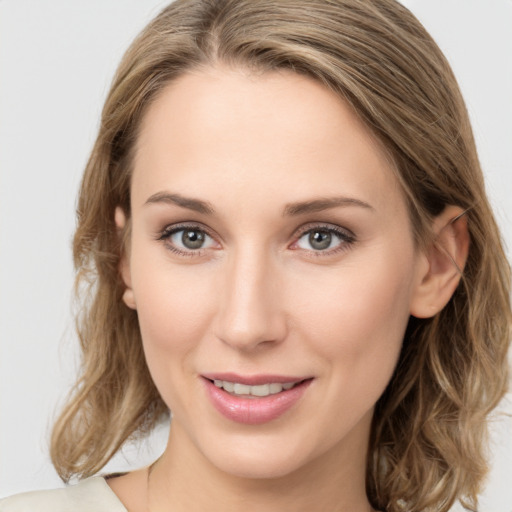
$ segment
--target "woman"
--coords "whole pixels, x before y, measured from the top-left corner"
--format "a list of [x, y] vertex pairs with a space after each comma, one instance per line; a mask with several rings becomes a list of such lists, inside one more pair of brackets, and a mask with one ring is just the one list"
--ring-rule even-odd
[[116, 477], [89, 479], [66, 490], [11, 499], [34, 510], [33, 499], [41, 509], [78, 497], [85, 511], [103, 501], [110, 510], [241, 510], [448, 510], [458, 497], [472, 510], [486, 467], [484, 457], [485, 418], [505, 392], [510, 319], [508, 266], [485, 194], [466, 111], [450, 69], [432, 40], [407, 10], [394, 2], [310, 1], [175, 1], [145, 29], [125, 56], [105, 106], [100, 133], [83, 179], [74, 247], [78, 289], [86, 295], [79, 325], [84, 361], [83, 374], [53, 433], [52, 458], [62, 479], [95, 475], [131, 435], [148, 430], [169, 408], [174, 415], [167, 450], [151, 467]]

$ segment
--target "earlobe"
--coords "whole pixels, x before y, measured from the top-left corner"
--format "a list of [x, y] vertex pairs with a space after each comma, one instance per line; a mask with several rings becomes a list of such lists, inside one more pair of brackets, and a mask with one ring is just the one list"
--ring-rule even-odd
[[419, 276], [412, 300], [410, 314], [418, 318], [429, 318], [441, 311], [449, 301], [459, 284], [468, 254], [470, 241], [466, 214], [460, 207], [448, 206], [434, 221], [433, 225], [434, 239], [430, 246], [423, 255], [423, 265], [419, 266]]
[[134, 293], [132, 288], [130, 264], [129, 261], [129, 256], [124, 245], [125, 245], [124, 234], [127, 226], [127, 221], [126, 216], [122, 208], [118, 206], [115, 210], [115, 222], [118, 234], [121, 240], [122, 248], [122, 252], [119, 264], [119, 269], [125, 288], [123, 295], [123, 301], [130, 309], [136, 309], [136, 305]]

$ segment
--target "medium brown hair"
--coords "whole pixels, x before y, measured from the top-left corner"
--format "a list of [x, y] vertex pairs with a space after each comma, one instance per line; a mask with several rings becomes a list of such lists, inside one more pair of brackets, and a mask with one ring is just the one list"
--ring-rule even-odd
[[469, 255], [460, 284], [447, 306], [432, 319], [410, 319], [398, 366], [374, 413], [367, 467], [367, 494], [376, 509], [390, 511], [448, 510], [457, 498], [475, 511], [477, 494], [487, 469], [485, 457], [486, 417], [505, 393], [507, 382], [507, 353], [510, 337], [510, 270], [487, 198], [467, 112], [451, 68], [433, 40], [412, 14], [395, 0], [178, 0], [162, 11], [142, 32], [124, 56], [104, 106], [99, 134], [84, 174], [78, 205], [78, 224], [74, 240], [74, 259], [77, 271], [76, 286], [80, 306], [77, 327], [83, 355], [80, 379], [53, 431], [51, 453], [55, 467], [65, 481], [74, 475], [85, 477], [99, 471], [131, 435], [148, 431], [167, 410], [151, 379], [144, 358], [136, 312], [127, 308], [121, 300], [124, 287], [118, 270], [127, 233], [120, 237], [114, 223], [114, 209], [120, 205], [129, 217], [132, 155], [143, 115], [165, 85], [188, 70], [218, 62], [261, 72], [286, 69], [318, 80], [349, 104], [386, 148], [392, 158], [409, 207], [416, 243], [420, 248], [431, 242], [430, 223], [448, 205], [460, 206], [466, 213], [471, 242]]

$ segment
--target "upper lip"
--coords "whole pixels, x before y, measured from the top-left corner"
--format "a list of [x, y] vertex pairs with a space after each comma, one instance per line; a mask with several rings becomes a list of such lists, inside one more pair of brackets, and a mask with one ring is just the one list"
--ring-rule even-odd
[[297, 383], [305, 380], [311, 377], [303, 377], [269, 374], [247, 375], [241, 375], [230, 372], [224, 372], [220, 373], [208, 373], [202, 374], [202, 377], [212, 381], [217, 380], [243, 384], [247, 385], [254, 386], [272, 383]]

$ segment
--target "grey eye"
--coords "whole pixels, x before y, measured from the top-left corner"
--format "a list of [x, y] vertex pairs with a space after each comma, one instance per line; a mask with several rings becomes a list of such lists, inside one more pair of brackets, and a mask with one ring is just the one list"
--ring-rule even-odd
[[343, 237], [335, 232], [327, 229], [320, 229], [312, 229], [306, 232], [298, 239], [297, 244], [299, 248], [311, 251], [323, 251], [334, 248], [341, 245], [345, 241]]
[[308, 240], [311, 247], [316, 250], [324, 250], [330, 247], [332, 239], [332, 233], [325, 231], [320, 231], [312, 231], [309, 233]]
[[206, 233], [200, 229], [188, 228], [184, 228], [176, 231], [169, 237], [172, 244], [179, 249], [192, 251], [211, 247], [213, 244], [213, 239]]
[[186, 248], [191, 249], [198, 249], [202, 247], [205, 241], [205, 233], [197, 230], [184, 230], [181, 239], [181, 241]]

